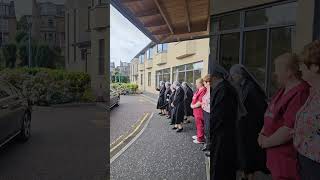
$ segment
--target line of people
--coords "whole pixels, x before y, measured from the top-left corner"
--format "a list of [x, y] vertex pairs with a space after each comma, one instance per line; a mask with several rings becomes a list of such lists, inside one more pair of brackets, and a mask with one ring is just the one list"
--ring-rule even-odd
[[182, 124], [184, 116], [189, 114], [185, 111], [190, 107], [193, 111], [198, 135], [193, 136], [195, 143], [201, 144], [205, 142], [206, 155], [211, 157], [211, 180], [235, 180], [239, 170], [243, 179], [254, 180], [257, 172], [261, 171], [267, 174], [271, 173], [272, 180], [320, 180], [320, 41], [316, 41], [306, 46], [301, 54], [287, 53], [281, 55], [274, 60], [275, 72], [279, 86], [278, 91], [269, 99], [255, 76], [248, 71], [245, 66], [238, 64], [232, 66], [228, 73], [220, 64], [214, 64], [211, 74], [206, 76], [196, 81], [197, 91], [192, 94], [185, 82], [181, 85], [175, 81], [171, 87], [169, 83], [164, 84], [160, 91], [158, 106], [161, 111], [161, 115], [167, 114], [178, 133], [183, 130]]
[[213, 88], [211, 93], [210, 118], [211, 162], [211, 179], [216, 180], [235, 180], [237, 176], [237, 171], [242, 172], [242, 179], [255, 179], [256, 172], [261, 171], [266, 173], [270, 172], [273, 180], [320, 180], [320, 41], [315, 41], [304, 48], [303, 52], [299, 55], [291, 53], [286, 53], [278, 57], [274, 60], [275, 64], [275, 72], [279, 86], [278, 90], [269, 101], [263, 89], [253, 75], [243, 65], [233, 65], [228, 73], [222, 66], [215, 64], [211, 75]]

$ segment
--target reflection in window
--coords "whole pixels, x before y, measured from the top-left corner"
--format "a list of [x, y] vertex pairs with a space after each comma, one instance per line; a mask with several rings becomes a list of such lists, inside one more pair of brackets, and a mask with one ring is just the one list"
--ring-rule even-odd
[[139, 56], [139, 60], [140, 64], [143, 64], [144, 62], [144, 54], [142, 54]]
[[263, 25], [270, 25], [287, 24], [291, 24], [295, 23], [296, 19], [296, 12], [297, 4], [295, 1], [294, 3], [290, 3], [277, 6], [273, 6], [269, 8], [267, 8], [256, 10], [246, 12], [245, 19], [245, 25], [246, 27]]
[[239, 28], [240, 24], [240, 17], [239, 13], [234, 13], [236, 14], [227, 15], [220, 18], [220, 29], [222, 30], [226, 30], [235, 29]]
[[170, 82], [170, 68], [166, 68], [168, 69], [164, 69], [156, 71], [156, 81], [155, 83], [157, 88], [160, 84], [160, 81], [168, 82], [166, 81]]
[[245, 55], [244, 62], [245, 60], [245, 65], [248, 69], [255, 77], [258, 81], [262, 87], [265, 87], [266, 64], [266, 60], [267, 38], [267, 30], [257, 30], [259, 31], [255, 31], [247, 32], [245, 34]]
[[221, 35], [220, 56], [220, 64], [227, 70], [229, 70], [233, 64], [238, 64], [239, 62], [239, 56], [240, 34], [238, 33], [231, 33], [233, 34], [229, 34]]
[[157, 47], [157, 51], [158, 53], [167, 52], [168, 46], [168, 44], [158, 44]]
[[173, 77], [172, 81], [186, 82], [189, 84], [192, 89], [195, 89], [195, 81], [199, 78], [201, 77], [201, 73], [203, 68], [203, 61], [195, 63], [182, 65], [181, 66], [173, 67], [172, 75]]
[[270, 34], [271, 36], [270, 41], [270, 55], [270, 59], [272, 62], [271, 73], [271, 77], [270, 90], [269, 97], [270, 97], [274, 94], [277, 89], [277, 83], [276, 78], [274, 74], [275, 67], [274, 62], [275, 58], [276, 58], [282, 54], [287, 52], [291, 52], [292, 50], [292, 36], [294, 36], [294, 31], [293, 27], [285, 27], [283, 28], [276, 28], [271, 30]]

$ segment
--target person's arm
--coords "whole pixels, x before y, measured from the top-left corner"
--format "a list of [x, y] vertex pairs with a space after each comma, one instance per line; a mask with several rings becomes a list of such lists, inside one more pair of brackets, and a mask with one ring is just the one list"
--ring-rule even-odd
[[292, 129], [285, 126], [281, 126], [275, 133], [274, 132], [271, 136], [267, 137], [261, 134], [259, 137], [261, 138], [261, 147], [264, 148], [268, 148], [276, 146], [287, 143], [289, 141], [292, 139], [292, 135], [291, 133]]
[[292, 139], [292, 132], [294, 128], [294, 126], [296, 114], [301, 107], [305, 102], [309, 95], [309, 91], [305, 91], [296, 95], [291, 101], [288, 105], [285, 113], [283, 114], [284, 122], [283, 126], [281, 127], [274, 133], [271, 136], [267, 137], [263, 135], [261, 137], [262, 140], [261, 145], [264, 148], [268, 148], [280, 145], [286, 143]]

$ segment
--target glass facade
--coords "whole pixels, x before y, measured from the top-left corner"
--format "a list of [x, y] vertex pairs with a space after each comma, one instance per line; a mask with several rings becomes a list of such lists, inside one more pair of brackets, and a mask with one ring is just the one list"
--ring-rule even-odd
[[164, 69], [156, 71], [156, 76], [155, 87], [158, 87], [160, 85], [160, 81], [168, 82], [166, 81], [170, 82], [170, 68], [165, 68], [167, 69]]
[[295, 34], [297, 2], [293, 1], [283, 1], [280, 2], [250, 9], [243, 10], [211, 17], [210, 42], [210, 56], [224, 66], [227, 70], [234, 64], [244, 64], [248, 69], [257, 79], [265, 89], [270, 98], [278, 87], [274, 78], [274, 67], [273, 60], [278, 56], [287, 52], [291, 52]]
[[199, 78], [201, 78], [201, 74], [203, 67], [203, 61], [202, 61], [194, 63], [188, 64], [187, 64], [175, 67], [172, 68], [172, 77], [173, 77], [172, 81], [186, 82], [195, 90], [195, 81]]

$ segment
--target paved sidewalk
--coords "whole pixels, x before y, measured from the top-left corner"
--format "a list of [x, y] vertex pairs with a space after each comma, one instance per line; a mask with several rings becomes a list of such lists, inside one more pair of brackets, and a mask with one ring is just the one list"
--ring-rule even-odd
[[[171, 129], [172, 126], [169, 125], [169, 120], [164, 117], [157, 114], [154, 114], [142, 135], [122, 154], [111, 164], [110, 173], [111, 171], [111, 179], [144, 179], [189, 180], [206, 180], [206, 173], [205, 158], [203, 152], [201, 151], [202, 145], [194, 144], [192, 141], [192, 137], [196, 132], [194, 121], [192, 123], [184, 125], [184, 131], [180, 134]], [[157, 94], [143, 93], [151, 99], [156, 100]]]

